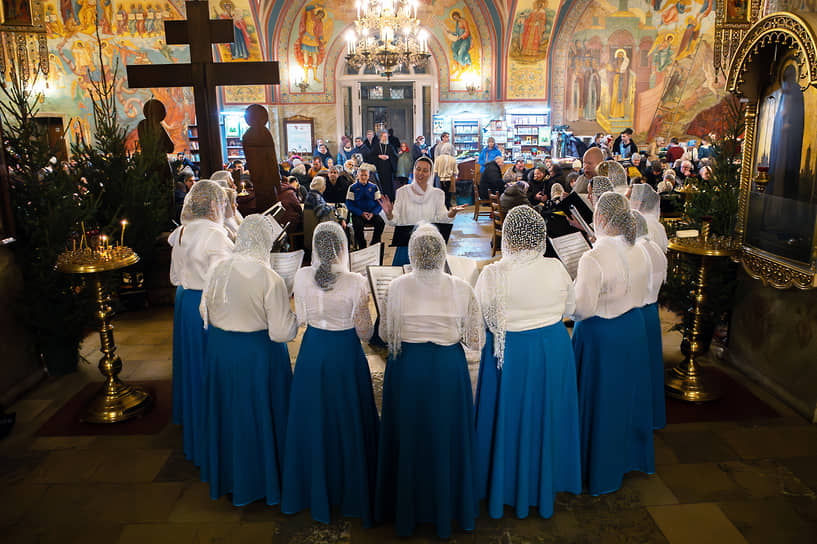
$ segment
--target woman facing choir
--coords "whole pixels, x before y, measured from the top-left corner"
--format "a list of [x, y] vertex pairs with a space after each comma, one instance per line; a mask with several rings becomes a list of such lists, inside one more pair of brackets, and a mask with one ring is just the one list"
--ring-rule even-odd
[[381, 436], [379, 445], [375, 510], [375, 518], [380, 521], [394, 520], [398, 535], [410, 535], [417, 523], [435, 523], [439, 537], [446, 538], [451, 534], [451, 521], [456, 520], [463, 530], [473, 530], [478, 511], [477, 475], [472, 390], [462, 342], [471, 349], [480, 349], [484, 342], [484, 329], [481, 312], [473, 290], [466, 282], [443, 272], [446, 256], [445, 241], [433, 225], [422, 224], [412, 235], [408, 247], [412, 272], [394, 280], [389, 287], [381, 335], [389, 344], [390, 354], [384, 381]]
[[195, 184], [185, 198], [181, 216], [182, 225], [171, 234], [169, 242], [172, 247], [171, 262], [171, 282], [183, 289], [177, 292], [174, 323], [173, 375], [173, 421], [183, 425], [184, 451], [187, 458], [200, 466], [203, 443], [201, 436], [203, 403], [201, 395], [206, 336], [199, 308], [207, 274], [213, 264], [231, 255], [233, 247], [223, 223], [226, 200], [225, 192], [214, 182], [203, 180]]
[[632, 211], [635, 223], [635, 246], [643, 251], [650, 263], [649, 280], [647, 284], [646, 297], [641, 308], [647, 336], [652, 384], [653, 406], [653, 429], [660, 429], [666, 426], [664, 383], [664, 373], [662, 339], [661, 326], [657, 301], [661, 286], [665, 281], [667, 273], [667, 259], [658, 245], [650, 239], [648, 224], [644, 216], [636, 211]]
[[597, 240], [593, 248], [581, 257], [574, 286], [576, 293], [575, 326], [572, 340], [577, 364], [581, 437], [581, 458], [583, 478], [587, 489], [593, 496], [614, 491], [620, 487], [624, 474], [632, 470], [654, 473], [654, 465], [651, 378], [644, 321], [638, 308], [645, 295], [632, 279], [640, 273], [634, 268], [647, 265], [625, 237], [633, 231], [633, 220], [626, 197], [614, 192], [601, 194], [594, 212], [594, 224]]
[[279, 504], [281, 494], [281, 475], [291, 376], [290, 359], [286, 343], [296, 337], [297, 325], [289, 304], [289, 296], [284, 282], [270, 266], [269, 254], [274, 241], [273, 226], [267, 217], [255, 214], [247, 217], [238, 228], [235, 249], [229, 258], [218, 263], [211, 269], [201, 301], [200, 312], [205, 328], [209, 325], [202, 395], [204, 400], [202, 480], [210, 482], [210, 494], [213, 500], [231, 492], [233, 505], [242, 506], [263, 498], [268, 505]]
[[477, 390], [476, 411], [480, 496], [487, 497], [490, 517], [502, 518], [504, 505], [513, 506], [519, 518], [527, 517], [530, 506], [537, 506], [541, 517], [551, 518], [556, 492], [566, 491], [576, 494], [582, 493], [578, 409], [575, 362], [570, 337], [561, 319], [574, 311], [575, 302], [572, 280], [559, 260], [543, 257], [546, 250], [546, 225], [541, 215], [528, 206], [517, 206], [510, 210], [502, 225], [502, 261], [484, 267], [476, 286], [476, 293], [489, 331], [483, 351]]
[[377, 456], [378, 420], [368, 363], [361, 346], [361, 340], [368, 341], [373, 329], [368, 305], [369, 293], [366, 279], [361, 275], [349, 272], [347, 239], [342, 228], [334, 221], [318, 224], [313, 236], [312, 265], [297, 271], [294, 284], [295, 305], [298, 322], [307, 326], [295, 367], [287, 431], [282, 511], [290, 514], [309, 508], [314, 519], [329, 524], [331, 507], [337, 507], [343, 515], [361, 517], [364, 527], [371, 527]]
[[[431, 178], [434, 165], [430, 158], [423, 156], [415, 161], [413, 172], [414, 177], [413, 183], [403, 186], [397, 191], [394, 204], [389, 201], [388, 197], [384, 196], [381, 203], [384, 211], [390, 222], [395, 225], [414, 225], [424, 222], [443, 222], [450, 223], [463, 206], [452, 206], [449, 211], [445, 206], [445, 195], [441, 189], [434, 187]], [[401, 266], [409, 263], [408, 247], [398, 247], [395, 252], [392, 265]]]

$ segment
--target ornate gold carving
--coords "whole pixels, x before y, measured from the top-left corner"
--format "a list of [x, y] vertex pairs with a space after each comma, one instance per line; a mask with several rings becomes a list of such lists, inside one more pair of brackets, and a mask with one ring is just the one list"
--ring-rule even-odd
[[727, 22], [726, 11], [726, 0], [716, 0], [716, 12], [715, 31], [713, 47], [714, 53], [713, 62], [716, 72], [728, 69], [742, 39], [746, 33], [758, 19], [760, 15], [762, 0], [752, 0], [748, 20], [744, 22]]
[[757, 75], [759, 71], [751, 69], [754, 60], [767, 53], [767, 49], [773, 48], [778, 59], [784, 51], [777, 52], [779, 47], [796, 51], [802, 90], [806, 89], [811, 85], [817, 85], [817, 44], [810, 26], [804, 18], [812, 15], [796, 15], [792, 13], [780, 12], [765, 17], [750, 28], [740, 43], [730, 65], [727, 80], [727, 90], [755, 100], [760, 89], [756, 79], [746, 80], [747, 75]]
[[751, 189], [751, 185], [752, 167], [756, 126], [756, 118], [758, 107], [758, 102], [754, 101], [747, 104], [745, 115], [745, 134], [743, 148], [743, 153], [741, 163], [741, 175], [738, 214], [736, 225], [736, 237], [743, 243], [748, 211], [748, 200]]
[[814, 288], [815, 275], [804, 271], [777, 260], [755, 253], [749, 249], [744, 247], [741, 256], [741, 261], [744, 269], [750, 277], [760, 280], [765, 285], [780, 289], [787, 289], [793, 287], [803, 290]]

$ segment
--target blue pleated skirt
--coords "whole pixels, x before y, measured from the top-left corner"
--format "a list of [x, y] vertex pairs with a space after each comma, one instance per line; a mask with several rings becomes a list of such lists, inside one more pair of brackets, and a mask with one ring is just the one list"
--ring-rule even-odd
[[331, 522], [331, 507], [337, 507], [344, 516], [361, 517], [364, 527], [371, 527], [377, 460], [377, 440], [379, 424], [368, 363], [355, 330], [329, 331], [309, 326], [305, 332], [296, 363], [290, 400], [285, 450], [281, 510], [289, 515], [310, 508], [313, 519], [325, 523]]
[[655, 470], [652, 428], [652, 376], [649, 365], [646, 334], [640, 309], [633, 309], [614, 319], [595, 317], [575, 323], [573, 341], [578, 377], [582, 472], [584, 484], [590, 494], [597, 495], [612, 492], [620, 487], [625, 473], [636, 470], [652, 474]]
[[234, 506], [242, 506], [264, 498], [268, 505], [279, 504], [281, 496], [281, 476], [292, 373], [287, 345], [271, 341], [266, 330], [254, 332], [230, 332], [211, 326], [209, 331], [203, 392], [205, 404], [203, 437], [202, 480], [210, 482], [210, 497], [215, 500], [231, 492]]
[[400, 247], [396, 247], [395, 252], [392, 263], [392, 266], [401, 266], [405, 265], [410, 264], [409, 254], [407, 245]]
[[653, 406], [653, 429], [663, 429], [666, 425], [666, 405], [664, 387], [664, 372], [662, 338], [662, 334], [658, 307], [658, 303], [652, 303], [641, 308], [642, 313], [645, 324], [652, 382]]
[[565, 491], [580, 495], [582, 490], [580, 456], [579, 415], [575, 363], [570, 337], [562, 321], [549, 326], [521, 332], [506, 332], [503, 370], [498, 370], [494, 352], [494, 337], [488, 330], [486, 344], [483, 350], [476, 396], [476, 432], [478, 448], [479, 488], [481, 498], [487, 497], [490, 516], [496, 519], [503, 517], [504, 504], [512, 506], [520, 518], [527, 517], [530, 506], [538, 507], [539, 514], [546, 519], [552, 517], [556, 493]]
[[400, 356], [388, 360], [384, 378], [381, 434], [379, 439], [375, 517], [379, 521], [394, 521], [396, 532], [401, 536], [411, 535], [417, 523], [434, 523], [439, 537], [447, 538], [451, 535], [453, 519], [465, 530], [473, 530], [478, 512], [476, 453], [472, 388], [462, 345], [442, 346], [431, 343], [404, 343]]
[[202, 436], [202, 379], [207, 336], [199, 310], [202, 293], [200, 290], [184, 289], [180, 299], [181, 314], [178, 321], [180, 332], [181, 362], [180, 385], [176, 383], [179, 378], [174, 372], [173, 381], [173, 391], [180, 390], [181, 417], [183, 428], [183, 443], [185, 456], [199, 466], [201, 462]]
[[182, 301], [184, 290], [180, 284], [176, 290], [174, 309], [172, 356], [172, 423], [180, 425], [183, 423], [183, 410], [184, 400], [181, 376], [183, 375], [182, 364], [182, 330], [181, 325], [182, 305]]

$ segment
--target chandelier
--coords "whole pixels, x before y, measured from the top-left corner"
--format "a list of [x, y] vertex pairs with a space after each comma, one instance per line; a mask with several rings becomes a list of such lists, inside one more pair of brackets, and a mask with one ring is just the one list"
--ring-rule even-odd
[[421, 27], [416, 17], [417, 7], [417, 0], [357, 0], [357, 18], [355, 22], [355, 30], [350, 30], [346, 33], [347, 49], [346, 61], [351, 68], [358, 70], [364, 66], [369, 67], [389, 79], [400, 66], [411, 66], [422, 67], [426, 66], [429, 58], [428, 47], [429, 34]]

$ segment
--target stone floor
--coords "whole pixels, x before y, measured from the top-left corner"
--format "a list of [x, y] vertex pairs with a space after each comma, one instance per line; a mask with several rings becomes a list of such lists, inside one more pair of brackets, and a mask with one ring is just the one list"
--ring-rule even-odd
[[[431, 527], [422, 527], [413, 539], [397, 539], [390, 525], [364, 530], [356, 519], [339, 519], [330, 525], [314, 524], [307, 513], [285, 517], [278, 508], [255, 504], [236, 509], [225, 499], [212, 501], [196, 470], [182, 455], [180, 428], [170, 424], [156, 436], [35, 437], [36, 430], [89, 381], [101, 380], [95, 364], [82, 364], [79, 371], [69, 376], [49, 379], [10, 408], [19, 415], [12, 435], [0, 443], [0, 543], [337, 543], [437, 542]], [[456, 532], [451, 541], [499, 544], [568, 543], [812, 543], [817, 542], [817, 429], [761, 389], [738, 377], [749, 389], [781, 413], [780, 419], [671, 425], [655, 434], [657, 475], [630, 474], [619, 492], [600, 497], [559, 495], [554, 518], [545, 521], [534, 514], [520, 521], [509, 510], [501, 521], [482, 516], [473, 533]], [[121, 376], [126, 380], [170, 378], [172, 307], [120, 315], [116, 320], [116, 341], [125, 366]], [[458, 217], [450, 246], [451, 252], [482, 260], [490, 259], [487, 219], [475, 224], [469, 214]], [[375, 382], [379, 386], [385, 364], [381, 352], [366, 348]], [[666, 361], [678, 359], [679, 334], [667, 331], [664, 340]], [[98, 337], [90, 336], [82, 346], [82, 354], [92, 361], [97, 361]], [[661, 314], [666, 331], [676, 322], [673, 315]], [[294, 363], [301, 337], [288, 346]], [[478, 360], [471, 355], [469, 365], [474, 381]]]

